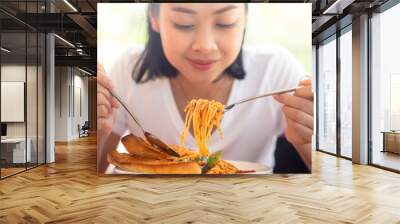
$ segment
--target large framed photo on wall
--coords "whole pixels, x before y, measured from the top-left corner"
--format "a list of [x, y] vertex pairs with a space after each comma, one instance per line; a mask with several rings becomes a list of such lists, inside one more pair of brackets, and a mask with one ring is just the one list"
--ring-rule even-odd
[[98, 91], [97, 95], [98, 131], [98, 174], [197, 174], [202, 175], [296, 173], [311, 173], [311, 150], [314, 122], [314, 95], [311, 80], [311, 4], [221, 3], [99, 3], [98, 8]]

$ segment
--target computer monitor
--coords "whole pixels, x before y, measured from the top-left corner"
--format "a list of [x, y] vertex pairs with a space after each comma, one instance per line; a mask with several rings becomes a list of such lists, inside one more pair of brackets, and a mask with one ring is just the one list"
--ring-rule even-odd
[[1, 123], [1, 136], [3, 137], [7, 136], [7, 124], [5, 123]]

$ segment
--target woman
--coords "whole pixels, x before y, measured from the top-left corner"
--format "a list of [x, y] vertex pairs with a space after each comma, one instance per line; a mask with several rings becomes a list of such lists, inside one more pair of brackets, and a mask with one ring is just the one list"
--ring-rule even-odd
[[[302, 80], [305, 76], [301, 66], [286, 50], [275, 47], [267, 47], [263, 49], [242, 49], [243, 40], [246, 26], [247, 4], [243, 3], [184, 4], [180, 3], [149, 4], [148, 17], [149, 25], [148, 29], [149, 39], [143, 52], [128, 50], [114, 66], [107, 77], [102, 66], [98, 65], [98, 100], [97, 109], [98, 117], [99, 171], [103, 172], [107, 164], [105, 154], [116, 147], [120, 138], [126, 131], [140, 135], [138, 127], [133, 123], [109, 92], [113, 91], [120, 95], [128, 104], [146, 130], [156, 135], [166, 142], [175, 144], [179, 143], [180, 135], [183, 128], [185, 114], [183, 110], [190, 100], [200, 98], [219, 101], [225, 105], [247, 97], [278, 89], [300, 85], [294, 94], [282, 94], [273, 98], [265, 98], [238, 106], [225, 114], [221, 126], [224, 133], [224, 139], [219, 139], [218, 133], [212, 133], [213, 143], [209, 151], [223, 150], [223, 159], [258, 162], [272, 167], [274, 163], [273, 155], [277, 137], [284, 133], [286, 138], [294, 147], [308, 168], [311, 166], [311, 141], [313, 130], [313, 97], [310, 79]], [[193, 136], [189, 135], [186, 144], [189, 148], [196, 148]]]

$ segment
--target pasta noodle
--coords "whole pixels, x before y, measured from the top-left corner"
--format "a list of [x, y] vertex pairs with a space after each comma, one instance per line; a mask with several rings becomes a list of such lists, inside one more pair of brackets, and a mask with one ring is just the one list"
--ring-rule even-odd
[[181, 146], [185, 146], [184, 145], [190, 126], [192, 126], [193, 131], [197, 147], [201, 156], [208, 156], [208, 144], [206, 143], [212, 144], [212, 140], [211, 136], [213, 128], [216, 127], [222, 140], [223, 134], [220, 125], [221, 120], [224, 113], [224, 105], [218, 102], [213, 100], [211, 101], [203, 99], [197, 99], [189, 102], [184, 111], [186, 114], [184, 128], [181, 135]]

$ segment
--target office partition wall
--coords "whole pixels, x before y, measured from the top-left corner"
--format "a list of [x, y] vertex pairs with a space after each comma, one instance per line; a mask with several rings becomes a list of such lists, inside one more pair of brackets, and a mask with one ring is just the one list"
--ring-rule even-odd
[[1, 1], [0, 6], [1, 10], [0, 15], [1, 22], [0, 37], [1, 53], [0, 60], [1, 71], [0, 75], [1, 87], [1, 103], [0, 107], [1, 115], [1, 123], [3, 128], [0, 148], [0, 179], [4, 178], [37, 166], [41, 164], [45, 163], [45, 69], [45, 34], [23, 22], [21, 18], [29, 13], [36, 13], [43, 12], [42, 1], [18, 1], [18, 7], [19, 13], [15, 14], [7, 11], [4, 6], [9, 3]]
[[0, 109], [1, 113], [1, 123], [6, 125], [6, 133], [3, 133], [0, 146], [1, 154], [1, 175], [4, 177], [26, 170], [26, 166], [31, 160], [31, 151], [30, 144], [27, 144], [26, 119], [26, 79], [27, 71], [26, 60], [27, 56], [26, 47], [26, 32], [9, 32], [11, 33], [2, 32], [1, 37], [2, 54], [1, 59], [1, 75], [0, 79], [1, 83], [1, 105]]

